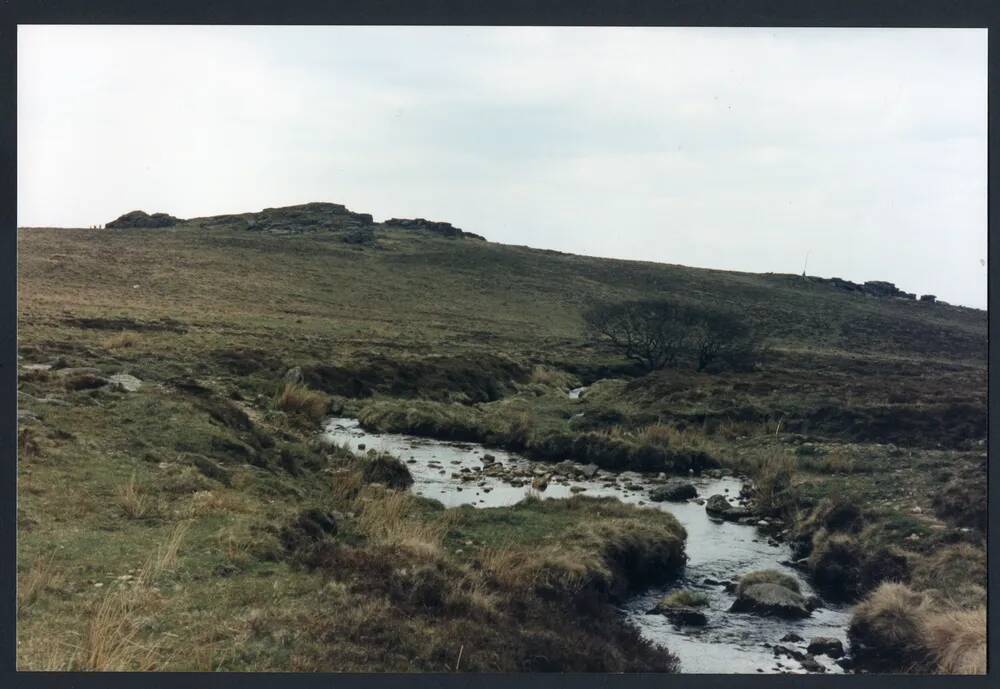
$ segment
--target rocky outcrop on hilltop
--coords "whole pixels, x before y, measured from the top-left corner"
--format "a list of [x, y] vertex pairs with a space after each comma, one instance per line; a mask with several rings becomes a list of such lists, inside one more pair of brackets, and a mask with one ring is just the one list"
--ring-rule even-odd
[[388, 227], [426, 232], [450, 238], [467, 238], [483, 240], [486, 238], [476, 234], [464, 231], [447, 222], [430, 221], [422, 218], [408, 219], [392, 218], [385, 221], [384, 225]]
[[149, 214], [141, 210], [135, 210], [124, 214], [113, 221], [107, 223], [105, 227], [111, 229], [140, 228], [160, 228], [173, 226], [183, 221], [180, 219], [165, 213], [157, 213]]
[[377, 224], [371, 214], [351, 211], [341, 204], [325, 202], [314, 202], [292, 206], [266, 208], [257, 212], [200, 217], [184, 220], [162, 213], [148, 214], [142, 211], [132, 211], [107, 224], [107, 228], [167, 227], [183, 223], [207, 229], [219, 228], [251, 231], [279, 235], [306, 234], [333, 234], [347, 244], [362, 245], [376, 245], [380, 230], [400, 229], [454, 239], [473, 239], [486, 241], [484, 237], [458, 228], [447, 222], [432, 221], [421, 218], [409, 219], [393, 218]]
[[[858, 283], [838, 277], [826, 278], [811, 276], [768, 273], [771, 279], [794, 285], [823, 285], [844, 292], [885, 299], [893, 298], [914, 301], [918, 299], [917, 295], [900, 289], [893, 282], [875, 280]], [[928, 302], [933, 302], [936, 298], [932, 295], [925, 295], [918, 300]]]

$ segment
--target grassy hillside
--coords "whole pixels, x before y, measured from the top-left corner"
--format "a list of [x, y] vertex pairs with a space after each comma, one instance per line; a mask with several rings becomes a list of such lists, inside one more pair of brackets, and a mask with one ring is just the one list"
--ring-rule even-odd
[[[459, 524], [433, 507], [353, 484], [357, 461], [311, 445], [317, 420], [278, 409], [274, 401], [287, 369], [297, 366], [326, 409], [355, 414], [371, 427], [477, 440], [557, 461], [571, 452], [606, 466], [628, 468], [642, 457], [728, 466], [756, 477], [760, 508], [780, 511], [820, 580], [829, 569], [830, 530], [821, 517], [833, 499], [859, 506], [859, 528], [837, 537], [854, 544], [831, 588], [862, 597], [887, 576], [864, 553], [885, 551], [903, 562], [910, 585], [921, 591], [967, 587], [962, 610], [982, 605], [985, 580], [968, 568], [930, 577], [925, 562], [963, 547], [981, 555], [985, 544], [986, 312], [946, 305], [845, 293], [822, 281], [573, 256], [396, 226], [368, 225], [354, 214], [309, 207], [186, 221], [169, 228], [100, 230], [37, 228], [19, 230], [19, 404], [23, 412], [19, 444], [19, 663], [25, 667], [148, 667], [215, 669], [491, 670], [500, 669], [671, 669], [669, 653], [648, 647], [608, 611], [608, 589], [589, 591], [573, 576], [555, 598], [535, 596], [536, 575], [501, 578], [488, 574], [496, 546], [532, 524], [557, 539], [556, 523], [591, 534], [578, 553], [553, 555], [551, 541], [525, 542], [517, 562], [550, 562], [552, 570], [628, 573], [607, 559], [621, 533], [593, 525], [636, 521], [635, 510], [582, 501], [569, 525], [557, 507], [525, 507], [517, 520], [496, 513], [496, 527]], [[586, 336], [581, 312], [594, 303], [663, 296], [692, 304], [728, 306], [746, 315], [771, 345], [771, 353], [754, 372], [714, 374], [669, 369], [646, 376]], [[335, 513], [338, 529], [301, 553], [280, 538], [308, 508]], [[370, 569], [388, 562], [422, 580], [373, 589]], [[142, 379], [140, 391], [129, 393], [87, 381], [123, 372]], [[790, 475], [795, 496], [779, 505], [764, 504], [767, 485]], [[650, 558], [675, 534], [666, 522], [645, 541]], [[583, 616], [595, 621], [573, 638], [558, 638], [562, 623]], [[372, 528], [380, 515], [410, 515], [396, 531]], [[351, 612], [341, 623], [314, 614], [329, 605]], [[570, 405], [565, 390], [592, 384], [580, 407]], [[434, 605], [402, 595], [417, 586]], [[440, 598], [457, 581], [465, 582], [448, 602]]]

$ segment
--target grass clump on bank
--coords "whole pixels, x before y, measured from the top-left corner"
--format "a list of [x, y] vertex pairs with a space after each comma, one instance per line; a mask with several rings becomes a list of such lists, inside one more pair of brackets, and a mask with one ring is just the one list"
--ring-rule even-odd
[[943, 608], [928, 596], [899, 583], [884, 583], [866, 597], [855, 610], [849, 630], [853, 655], [869, 669], [893, 672], [932, 672], [948, 674], [983, 674], [986, 669], [986, 605], [965, 609]]
[[274, 407], [279, 410], [300, 415], [312, 422], [320, 422], [327, 413], [330, 407], [330, 398], [323, 393], [310, 389], [306, 386], [294, 383], [286, 383], [276, 396], [274, 402]]

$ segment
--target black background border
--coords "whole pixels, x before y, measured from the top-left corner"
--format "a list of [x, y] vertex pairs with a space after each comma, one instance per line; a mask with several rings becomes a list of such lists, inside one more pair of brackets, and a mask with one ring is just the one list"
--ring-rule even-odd
[[[533, 1], [385, 0], [329, 2], [318, 0], [147, 0], [143, 2], [123, 0], [0, 0], [0, 297], [0, 524], [0, 687], [213, 687], [268, 687], [278, 685], [302, 687], [415, 687], [431, 689], [574, 686], [587, 688], [750, 687], [766, 688], [848, 686], [869, 687], [988, 687], [1000, 677], [997, 643], [989, 643], [989, 675], [976, 677], [891, 675], [809, 676], [767, 675], [445, 674], [139, 673], [15, 673], [16, 423], [16, 24], [302, 24], [637, 26], [889, 27], [994, 27], [1000, 12], [998, 0], [848, 0], [729, 0]], [[989, 35], [989, 178], [995, 179], [998, 105], [995, 86], [1000, 48], [992, 30]], [[991, 612], [1000, 567], [994, 535], [1000, 527], [995, 501], [1000, 492], [997, 471], [988, 471], [990, 501], [988, 575]], [[997, 324], [989, 319], [989, 399], [1000, 399], [1000, 385], [992, 371], [998, 345]], [[990, 270], [988, 303], [993, 301], [1000, 279]], [[997, 615], [988, 615], [989, 639], [997, 640]], [[996, 208], [997, 185], [988, 185], [989, 209]], [[989, 266], [995, 265], [992, 225], [989, 234]], [[990, 413], [989, 436], [996, 437], [998, 417]]]

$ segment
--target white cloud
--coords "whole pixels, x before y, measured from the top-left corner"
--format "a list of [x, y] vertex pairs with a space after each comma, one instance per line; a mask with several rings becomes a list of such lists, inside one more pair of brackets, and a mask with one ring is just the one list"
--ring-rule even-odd
[[102, 223], [133, 207], [193, 216], [316, 200], [331, 200], [380, 217], [415, 215], [445, 219], [495, 240], [594, 254], [751, 271], [798, 272], [807, 251], [811, 273], [857, 279], [891, 279], [910, 291], [931, 292], [956, 303], [986, 306], [986, 201], [986, 32], [981, 30], [679, 29], [325, 27], [58, 27], [19, 28], [19, 224], [76, 226]]

